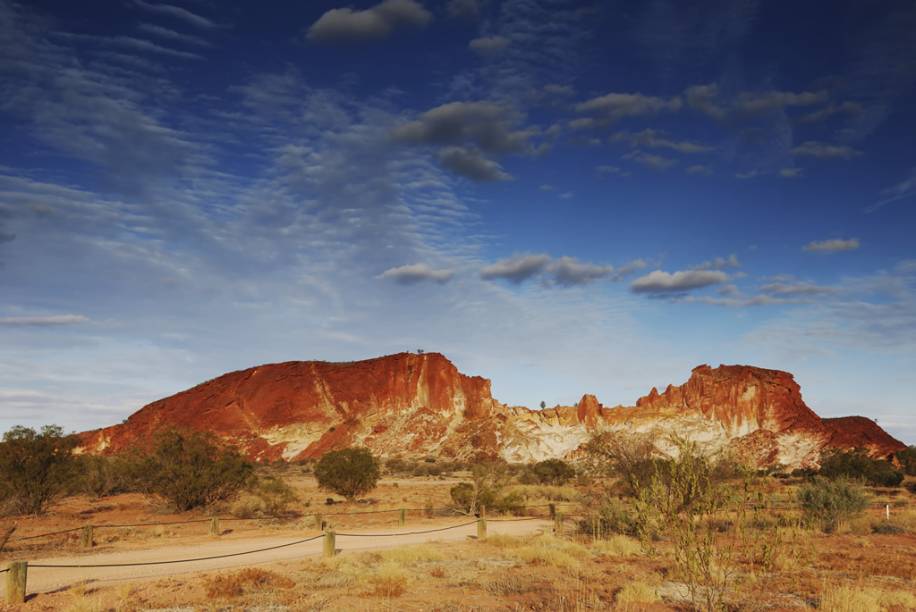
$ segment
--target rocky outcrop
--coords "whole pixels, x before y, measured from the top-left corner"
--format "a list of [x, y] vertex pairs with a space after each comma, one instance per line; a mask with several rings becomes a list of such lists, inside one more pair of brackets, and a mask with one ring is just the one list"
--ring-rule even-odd
[[265, 365], [227, 374], [143, 407], [120, 425], [82, 434], [82, 450], [94, 453], [113, 453], [149, 443], [154, 433], [167, 427], [210, 431], [257, 460], [297, 460], [317, 457], [332, 449], [361, 444], [384, 456], [469, 458], [500, 455], [513, 462], [574, 456], [595, 430], [648, 433], [664, 448], [672, 433], [690, 438], [712, 453], [729, 448], [753, 457], [761, 465], [783, 464], [789, 467], [812, 465], [824, 448], [865, 448], [877, 456], [891, 453], [904, 446], [866, 418], [822, 419], [806, 406], [791, 373], [746, 366], [696, 367], [686, 384], [659, 392], [654, 388], [633, 407], [603, 407], [594, 395], [584, 395], [576, 406], [559, 406], [542, 410], [505, 406], [492, 398], [488, 379], [463, 375], [442, 354], [400, 354], [350, 363], [293, 362]]

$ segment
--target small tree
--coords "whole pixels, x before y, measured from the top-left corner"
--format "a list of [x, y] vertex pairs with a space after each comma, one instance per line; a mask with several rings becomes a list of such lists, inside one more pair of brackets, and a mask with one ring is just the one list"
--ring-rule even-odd
[[895, 455], [896, 459], [900, 463], [905, 474], [912, 476], [916, 476], [916, 446], [910, 446], [905, 449], [898, 451]]
[[894, 487], [899, 486], [904, 477], [903, 473], [894, 469], [893, 465], [886, 460], [872, 458], [864, 450], [856, 450], [852, 451], [836, 451], [822, 456], [819, 474], [829, 478], [837, 478], [841, 477], [864, 480], [868, 485]]
[[367, 448], [348, 448], [325, 454], [318, 463], [315, 469], [315, 475], [321, 488], [332, 491], [343, 496], [350, 501], [374, 489], [380, 477], [380, 469], [379, 462]]
[[868, 507], [868, 500], [861, 486], [843, 477], [832, 480], [817, 477], [812, 483], [803, 486], [798, 492], [798, 497], [805, 519], [810, 523], [816, 524], [825, 532], [829, 533], [835, 531], [841, 523], [861, 514]]
[[640, 489], [649, 483], [650, 479], [658, 473], [659, 461], [654, 441], [647, 435], [616, 432], [603, 432], [593, 435], [585, 446], [588, 469], [592, 476], [600, 480], [614, 477], [619, 478], [618, 491], [636, 498]]
[[142, 462], [143, 477], [148, 491], [167, 499], [179, 512], [231, 499], [253, 482], [254, 466], [234, 449], [226, 447], [220, 447], [211, 435], [199, 432], [187, 433], [170, 430], [156, 435], [153, 451]]
[[38, 432], [31, 428], [16, 426], [4, 434], [0, 447], [0, 500], [13, 514], [42, 514], [53, 500], [66, 492], [76, 476], [76, 461], [72, 453], [76, 443], [72, 436], [64, 436], [62, 428], [55, 425], [47, 425]]
[[566, 484], [576, 474], [575, 469], [566, 462], [559, 459], [549, 459], [535, 463], [531, 468], [538, 481], [542, 484], [556, 485], [558, 486]]

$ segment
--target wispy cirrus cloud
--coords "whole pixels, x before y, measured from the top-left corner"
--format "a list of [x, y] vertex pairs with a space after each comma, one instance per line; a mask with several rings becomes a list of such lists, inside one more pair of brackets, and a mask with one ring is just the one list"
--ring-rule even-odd
[[142, 0], [132, 0], [130, 4], [144, 11], [155, 14], [171, 17], [193, 26], [204, 29], [214, 29], [220, 27], [216, 22], [182, 7], [173, 5], [149, 2]]

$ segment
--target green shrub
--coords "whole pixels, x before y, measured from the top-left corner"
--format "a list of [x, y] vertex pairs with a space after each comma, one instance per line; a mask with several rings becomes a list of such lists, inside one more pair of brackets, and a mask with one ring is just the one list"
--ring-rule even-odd
[[73, 487], [77, 477], [77, 461], [72, 451], [77, 441], [71, 436], [64, 436], [62, 428], [54, 425], [47, 425], [38, 432], [31, 428], [16, 426], [5, 433], [0, 444], [0, 502], [7, 511], [16, 514], [42, 514], [53, 500], [67, 492], [68, 488]]
[[265, 515], [276, 517], [288, 514], [290, 505], [298, 501], [298, 497], [290, 486], [283, 479], [272, 476], [265, 476], [257, 479], [253, 487], [253, 493], [261, 501], [261, 509]]
[[97, 499], [116, 494], [144, 490], [141, 458], [133, 455], [122, 454], [108, 457], [104, 456], [84, 455], [79, 458], [79, 470], [81, 474], [79, 488], [81, 492]]
[[829, 478], [843, 477], [863, 480], [870, 485], [875, 486], [897, 487], [903, 481], [904, 475], [898, 471], [887, 461], [871, 458], [863, 451], [858, 450], [854, 451], [836, 451], [822, 457], [819, 475]]
[[[606, 536], [610, 534], [621, 534], [634, 537], [638, 535], [637, 519], [632, 510], [625, 505], [622, 501], [615, 498], [608, 498], [597, 505], [597, 510], [594, 516], [582, 518], [578, 523], [579, 531], [590, 536]], [[596, 507], [592, 504], [588, 507]], [[598, 533], [594, 533], [597, 527]]]
[[530, 469], [538, 484], [561, 486], [565, 484], [576, 475], [575, 469], [566, 462], [559, 459], [549, 459], [535, 463]]
[[819, 478], [801, 488], [798, 492], [798, 499], [805, 519], [809, 524], [818, 525], [824, 532], [834, 532], [841, 523], [862, 514], [868, 505], [868, 500], [861, 486], [843, 477], [831, 480]]
[[587, 469], [591, 476], [600, 479], [616, 478], [620, 480], [611, 492], [616, 492], [636, 498], [640, 489], [646, 485], [657, 474], [660, 463], [654, 443], [649, 436], [640, 434], [626, 434], [619, 432], [602, 432], [594, 435], [586, 445]]
[[219, 446], [211, 435], [199, 432], [187, 433], [172, 430], [158, 433], [154, 440], [153, 450], [138, 463], [146, 490], [165, 499], [180, 512], [232, 499], [242, 490], [253, 482], [254, 466], [233, 449]]
[[379, 462], [367, 448], [348, 448], [342, 450], [329, 452], [322, 457], [315, 469], [315, 475], [321, 488], [332, 491], [343, 496], [348, 500], [352, 500], [374, 489], [380, 476]]
[[898, 451], [895, 455], [896, 458], [900, 463], [905, 474], [912, 476], [916, 476], [916, 446], [911, 445], [905, 449]]

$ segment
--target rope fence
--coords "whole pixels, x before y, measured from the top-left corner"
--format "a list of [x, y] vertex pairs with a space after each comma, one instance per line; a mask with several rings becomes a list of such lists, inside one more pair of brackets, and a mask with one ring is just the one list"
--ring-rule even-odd
[[[28, 569], [88, 569], [156, 566], [217, 560], [238, 557], [286, 548], [322, 539], [324, 540], [324, 557], [332, 557], [337, 554], [336, 543], [336, 536], [359, 538], [406, 536], [423, 535], [448, 531], [473, 525], [477, 526], [477, 540], [485, 540], [487, 533], [487, 522], [515, 522], [536, 520], [540, 517], [527, 517], [492, 519], [486, 519], [482, 508], [481, 516], [473, 520], [443, 527], [403, 532], [383, 533], [338, 533], [329, 528], [317, 535], [281, 544], [238, 552], [189, 558], [158, 561], [118, 563], [80, 563], [76, 564], [30, 563], [26, 561], [15, 561], [10, 563], [8, 567], [0, 570], [0, 574], [6, 574], [6, 599], [8, 603], [23, 603], [26, 598]], [[562, 521], [561, 514], [552, 512], [554, 518]], [[551, 506], [555, 511], [556, 505]]]
[[228, 558], [241, 556], [280, 549], [313, 541], [325, 537], [325, 534], [320, 534], [315, 536], [279, 545], [246, 551], [212, 556], [173, 560], [114, 564], [29, 564], [29, 568], [51, 568], [58, 569], [65, 568], [69, 569], [82, 568], [104, 568], [150, 566], [204, 561]]
[[[310, 517], [315, 518], [321, 518], [335, 516], [343, 516], [407, 512], [418, 512], [431, 513], [448, 511], [464, 515], [466, 514], [452, 506], [443, 506], [441, 507], [430, 507], [396, 508], [364, 511], [346, 512], [315, 512], [291, 518], [288, 522], [303, 520]], [[175, 521], [117, 524], [90, 524], [94, 530], [105, 529], [137, 528], [209, 523], [215, 518], [222, 522], [233, 522], [266, 520], [262, 518], [217, 517]], [[25, 541], [79, 532], [89, 525], [26, 536], [13, 537], [8, 540], [9, 543]], [[569, 505], [575, 505], [575, 502], [555, 502], [548, 504], [525, 505], [520, 508], [526, 510], [540, 508], [557, 507]]]

